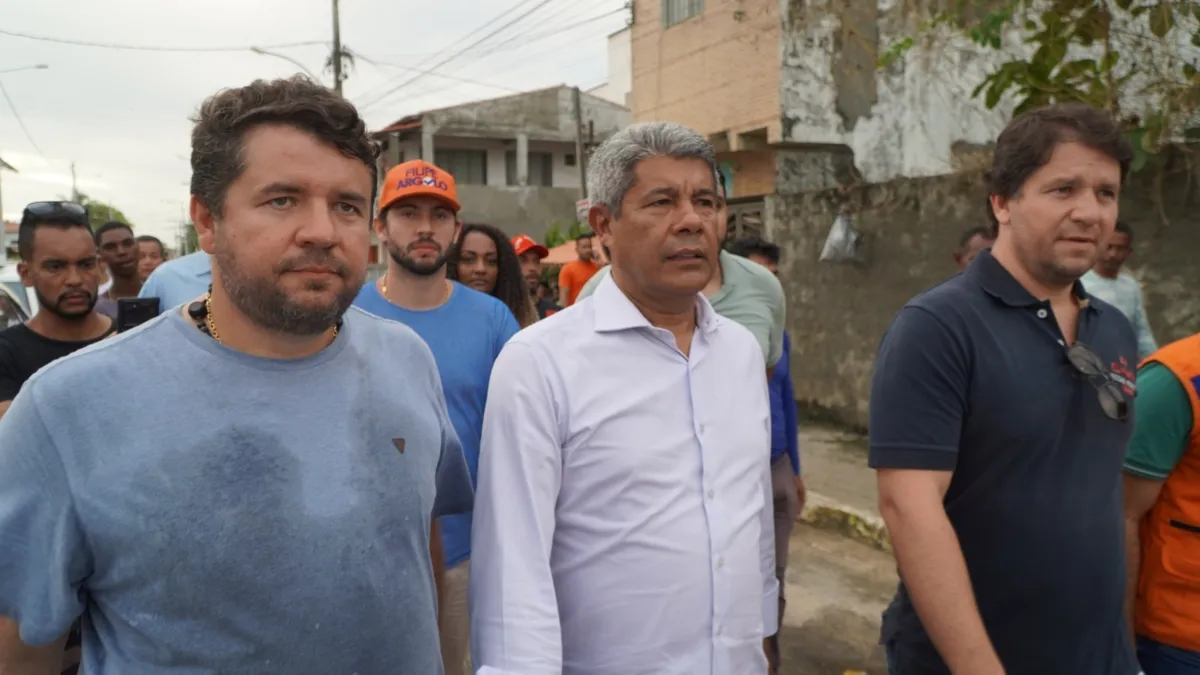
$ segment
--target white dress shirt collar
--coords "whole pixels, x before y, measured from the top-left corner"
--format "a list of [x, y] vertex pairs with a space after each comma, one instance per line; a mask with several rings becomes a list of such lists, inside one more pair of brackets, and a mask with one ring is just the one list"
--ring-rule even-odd
[[[652, 324], [633, 303], [613, 279], [613, 275], [609, 274], [601, 282], [593, 296], [595, 332], [613, 332], [637, 328], [653, 328]], [[696, 325], [704, 334], [710, 334], [717, 329], [721, 318], [702, 294], [696, 293]]]

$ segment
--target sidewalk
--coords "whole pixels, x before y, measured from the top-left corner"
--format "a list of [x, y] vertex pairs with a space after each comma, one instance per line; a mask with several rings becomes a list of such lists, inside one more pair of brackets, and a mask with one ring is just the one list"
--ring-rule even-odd
[[832, 530], [870, 544], [884, 551], [891, 552], [891, 548], [877, 504], [878, 497], [875, 474], [867, 465], [866, 439], [861, 435], [839, 431], [803, 422], [800, 428], [800, 447], [802, 466], [807, 492], [807, 505], [799, 519], [823, 529]]

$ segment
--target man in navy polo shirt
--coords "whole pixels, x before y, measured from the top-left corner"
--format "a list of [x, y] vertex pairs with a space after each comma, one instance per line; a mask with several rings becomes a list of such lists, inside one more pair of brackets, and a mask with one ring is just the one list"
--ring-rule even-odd
[[1119, 191], [1132, 157], [1131, 147], [1105, 112], [1080, 104], [1039, 109], [1015, 118], [998, 138], [991, 175], [991, 205], [999, 224], [998, 239], [961, 273], [911, 300], [897, 315], [880, 345], [870, 402], [870, 463], [879, 473], [880, 506], [896, 551], [902, 583], [884, 618], [882, 636], [895, 675], [966, 674], [1136, 675], [1139, 671], [1122, 611], [1124, 583], [1121, 468], [1132, 425], [1133, 368], [1137, 358], [1136, 340], [1127, 320], [1113, 307], [1086, 294], [1077, 279], [1093, 266], [1117, 221]]

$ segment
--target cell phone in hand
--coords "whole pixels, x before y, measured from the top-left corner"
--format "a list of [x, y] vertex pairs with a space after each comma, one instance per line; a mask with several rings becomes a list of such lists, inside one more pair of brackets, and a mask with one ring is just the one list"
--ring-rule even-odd
[[160, 299], [156, 297], [147, 297], [145, 298], [123, 298], [118, 300], [118, 306], [116, 326], [118, 332], [124, 332], [149, 321], [160, 314]]

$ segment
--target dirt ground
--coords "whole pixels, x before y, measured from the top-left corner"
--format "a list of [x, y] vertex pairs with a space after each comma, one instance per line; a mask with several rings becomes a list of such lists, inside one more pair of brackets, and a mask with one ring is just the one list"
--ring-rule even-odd
[[873, 675], [886, 675], [886, 666], [878, 641], [880, 616], [894, 592], [897, 581], [894, 560], [890, 555], [858, 541], [798, 523], [792, 537], [787, 583], [788, 601], [782, 638], [783, 662], [780, 675], [841, 675], [857, 671]]

